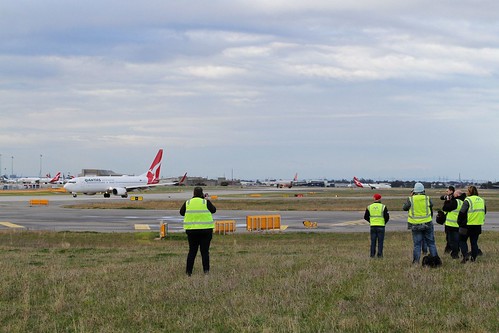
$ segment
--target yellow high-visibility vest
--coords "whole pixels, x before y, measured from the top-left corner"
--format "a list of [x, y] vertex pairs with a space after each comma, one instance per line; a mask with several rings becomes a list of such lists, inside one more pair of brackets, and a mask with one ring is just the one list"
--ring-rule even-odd
[[409, 197], [410, 202], [411, 206], [408, 212], [408, 222], [412, 224], [420, 224], [430, 222], [432, 221], [430, 205], [430, 198], [424, 194], [420, 195], [419, 194]]
[[385, 226], [384, 211], [385, 207], [386, 206], [378, 202], [375, 202], [367, 207], [370, 215], [370, 225], [373, 226]]
[[204, 199], [195, 197], [191, 199], [186, 202], [186, 210], [184, 218], [183, 226], [185, 230], [202, 229], [213, 229], [215, 226], [213, 218], [211, 213], [207, 207], [207, 201]]
[[459, 199], [456, 199], [457, 203], [457, 207], [456, 209], [452, 211], [447, 213], [446, 218], [445, 225], [451, 227], [459, 227], [457, 221], [459, 213], [460, 210], [463, 204], [463, 201]]
[[485, 201], [481, 197], [477, 196], [470, 196], [465, 199], [469, 204], [469, 208], [467, 214], [467, 225], [483, 225], [485, 220]]

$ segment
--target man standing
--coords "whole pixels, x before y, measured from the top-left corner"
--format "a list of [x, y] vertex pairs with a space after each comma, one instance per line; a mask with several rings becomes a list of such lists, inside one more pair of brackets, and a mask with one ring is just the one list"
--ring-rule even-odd
[[389, 220], [389, 215], [388, 210], [385, 205], [381, 203], [381, 195], [376, 193], [373, 197], [374, 202], [366, 208], [364, 219], [370, 223], [370, 234], [371, 240], [370, 253], [370, 257], [374, 259], [376, 252], [376, 242], [378, 246], [378, 251], [377, 255], [379, 259], [383, 257], [383, 249], [385, 230], [385, 225]]
[[[441, 196], [440, 198], [441, 200], [445, 200], [444, 204], [444, 208], [448, 201], [450, 201], [454, 200], [454, 198], [455, 186], [450, 185], [446, 191], [446, 194]], [[452, 240], [450, 239], [451, 237], [451, 233], [450, 235], [449, 230], [446, 226], [445, 230], [446, 240], [446, 246], [444, 252], [448, 253], [452, 252], [451, 245]], [[447, 212], [449, 212], [449, 210], [444, 210], [446, 209], [442, 208], [442, 211]], [[455, 221], [457, 224], [457, 217], [456, 215], [456, 221]], [[447, 226], [447, 223], [444, 224]]]
[[458, 215], [463, 204], [463, 200], [466, 198], [466, 194], [461, 192], [460, 190], [456, 190], [452, 195], [449, 194], [446, 198], [442, 210], [446, 213], [446, 217], [444, 225], [447, 243], [446, 250], [448, 245], [450, 250], [451, 256], [454, 260], [459, 258], [459, 234]]
[[411, 195], [403, 206], [403, 210], [408, 212], [408, 222], [410, 223], [413, 237], [413, 264], [418, 264], [421, 254], [421, 241], [424, 239], [429, 249], [430, 255], [430, 265], [435, 266], [441, 265], [441, 261], [438, 255], [435, 243], [434, 233], [432, 221], [433, 212], [432, 209], [433, 205], [431, 199], [425, 195], [424, 185], [418, 181], [415, 185]]
[[462, 255], [463, 256], [462, 263], [466, 263], [469, 258], [467, 240], [469, 237], [471, 245], [471, 261], [475, 261], [479, 253], [478, 239], [482, 229], [482, 225], [484, 224], [486, 212], [485, 200], [478, 196], [478, 192], [476, 186], [469, 186], [467, 192], [467, 196], [463, 203], [458, 216], [458, 221], [460, 238], [459, 243]]
[[209, 274], [210, 266], [209, 249], [214, 227], [214, 221], [212, 215], [216, 212], [216, 208], [209, 200], [205, 198], [201, 187], [194, 187], [193, 198], [186, 201], [180, 209], [180, 215], [184, 216], [183, 226], [188, 238], [189, 246], [189, 252], [187, 257], [186, 272], [188, 276], [192, 275], [193, 268], [198, 249], [199, 248], [201, 253], [203, 269], [205, 274]]

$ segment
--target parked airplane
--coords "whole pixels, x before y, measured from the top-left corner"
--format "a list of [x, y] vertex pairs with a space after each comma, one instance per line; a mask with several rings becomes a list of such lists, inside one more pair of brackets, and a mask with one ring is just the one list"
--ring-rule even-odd
[[171, 185], [181, 185], [187, 177], [186, 172], [180, 181], [172, 182], [159, 182], [162, 157], [164, 149], [160, 149], [147, 172], [138, 176], [130, 176], [126, 175], [120, 176], [89, 176], [77, 177], [69, 180], [64, 186], [67, 192], [70, 192], [75, 198], [79, 192], [88, 195], [93, 195], [97, 193], [103, 193], [105, 198], [109, 198], [111, 194], [125, 198], [127, 197], [130, 191], [147, 189], [151, 187]]
[[59, 172], [52, 178], [41, 178], [39, 182], [42, 183], [47, 183], [54, 184], [58, 182], [60, 180], [61, 172]]
[[18, 183], [29, 184], [53, 184], [59, 181], [61, 172], [58, 172], [55, 177], [49, 177], [51, 176], [43, 177], [26, 177], [18, 178], [17, 181]]
[[263, 183], [269, 186], [275, 186], [278, 188], [282, 188], [286, 187], [291, 188], [296, 181], [298, 180], [298, 177], [297, 172], [292, 180], [274, 180], [266, 182]]
[[391, 188], [391, 186], [390, 184], [382, 183], [376, 183], [372, 184], [366, 183], [361, 183], [357, 177], [354, 177], [353, 180], [356, 186], [362, 188], [380, 189], [384, 189]]

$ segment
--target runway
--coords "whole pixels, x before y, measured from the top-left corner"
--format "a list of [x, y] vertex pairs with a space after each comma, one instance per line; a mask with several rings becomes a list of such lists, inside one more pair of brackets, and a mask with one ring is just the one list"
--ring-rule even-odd
[[[182, 219], [177, 210], [101, 209], [70, 209], [62, 206], [76, 202], [81, 202], [103, 201], [103, 198], [80, 196], [75, 199], [68, 195], [46, 197], [49, 201], [49, 205], [29, 207], [29, 201], [34, 198], [38, 199], [41, 197], [19, 196], [12, 196], [0, 197], [0, 231], [5, 230], [63, 231], [114, 232], [159, 231], [160, 223], [168, 223], [169, 232], [182, 232]], [[235, 232], [240, 233], [246, 232], [246, 215], [264, 215], [279, 214], [281, 218], [281, 224], [285, 232], [369, 232], [369, 224], [363, 219], [364, 211], [347, 212], [341, 211], [244, 211], [218, 210], [214, 216], [215, 220], [235, 220], [237, 228]], [[390, 220], [386, 227], [386, 231], [407, 231], [407, 213], [402, 211], [390, 211]], [[182, 193], [147, 194], [141, 194], [145, 200], [178, 199], [186, 199], [190, 197], [190, 193]], [[483, 229], [488, 230], [499, 231], [499, 212], [489, 212], [486, 217], [486, 223]], [[317, 222], [317, 228], [307, 228], [303, 225], [303, 221]], [[443, 231], [443, 226], [435, 224], [435, 231]], [[104, 199], [108, 200], [125, 200], [123, 199]]]

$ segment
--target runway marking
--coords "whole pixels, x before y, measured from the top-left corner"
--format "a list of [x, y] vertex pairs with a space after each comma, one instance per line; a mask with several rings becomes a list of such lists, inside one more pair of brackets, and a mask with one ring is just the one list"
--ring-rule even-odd
[[136, 230], [151, 230], [150, 226], [147, 224], [136, 224], [134, 225], [135, 229]]
[[359, 225], [369, 225], [369, 222], [368, 222], [364, 220], [355, 220], [353, 221], [348, 221], [335, 224], [332, 224], [332, 226], [342, 226]]
[[10, 222], [0, 222], [0, 225], [2, 225], [9, 228], [25, 228], [25, 227], [20, 225], [14, 224]]

